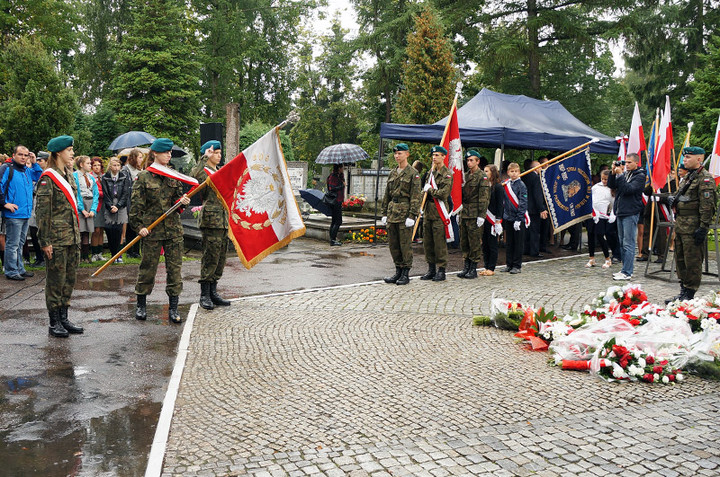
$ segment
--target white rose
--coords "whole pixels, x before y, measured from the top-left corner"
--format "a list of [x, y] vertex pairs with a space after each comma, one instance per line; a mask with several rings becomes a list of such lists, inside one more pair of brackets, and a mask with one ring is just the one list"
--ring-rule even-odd
[[639, 358], [638, 361], [638, 366], [641, 368], [645, 368], [646, 364], [646, 360], [643, 358]]
[[682, 373], [677, 373], [679, 374], [676, 374], [676, 381], [678, 381], [679, 382], [684, 380], [684, 375], [680, 374]]
[[654, 373], [653, 376], [653, 382], [657, 381], [661, 378], [660, 377], [658, 373]]
[[668, 376], [663, 376], [662, 378], [662, 382], [666, 384], [668, 384], [670, 382]]

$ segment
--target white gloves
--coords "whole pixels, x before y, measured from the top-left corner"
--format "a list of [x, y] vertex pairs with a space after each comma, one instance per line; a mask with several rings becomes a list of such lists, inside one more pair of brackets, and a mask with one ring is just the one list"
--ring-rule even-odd
[[409, 227], [413, 227], [415, 223], [415, 220], [411, 218], [406, 218], [405, 222], [405, 226], [409, 228]]
[[428, 190], [432, 189], [432, 187], [430, 183], [428, 181], [423, 188], [423, 192], [427, 192]]
[[608, 222], [610, 223], [614, 223], [616, 219], [615, 213], [611, 212]]
[[484, 218], [478, 217], [476, 223], [477, 221], [477, 228], [482, 227], [483, 223], [484, 225], [485, 220]]
[[596, 224], [598, 224], [600, 219], [601, 218], [597, 215], [593, 216], [593, 222]]
[[515, 231], [520, 231], [521, 225], [521, 221], [515, 221], [513, 225]]
[[496, 237], [497, 236], [501, 235], [503, 231], [502, 224], [503, 223], [496, 223], [493, 227]]
[[387, 223], [387, 216], [383, 216], [380, 221], [381, 225], [385, 226]]

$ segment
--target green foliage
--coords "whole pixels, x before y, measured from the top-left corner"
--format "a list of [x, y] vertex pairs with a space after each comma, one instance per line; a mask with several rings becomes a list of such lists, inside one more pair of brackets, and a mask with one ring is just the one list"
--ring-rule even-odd
[[78, 144], [75, 149], [77, 154], [81, 154], [93, 156], [107, 156], [109, 152], [108, 147], [113, 140], [120, 134], [124, 132], [122, 126], [117, 122], [115, 112], [107, 106], [103, 104], [92, 114], [79, 113], [76, 122], [76, 132], [73, 134]]
[[75, 37], [74, 26], [79, 22], [74, 10], [78, 1], [70, 0], [3, 0], [0, 4], [0, 46], [4, 49], [14, 42], [26, 36], [34, 36], [47, 50], [59, 54], [65, 54], [75, 46]]
[[452, 48], [448, 39], [444, 37], [443, 28], [437, 16], [430, 8], [425, 7], [416, 18], [413, 32], [408, 35], [407, 60], [403, 67], [403, 88], [395, 105], [395, 119], [403, 123], [422, 124], [433, 123], [447, 116], [451, 106], [457, 80], [457, 74], [453, 65]]
[[112, 50], [116, 59], [108, 103], [117, 113], [117, 119], [127, 130], [144, 130], [158, 137], [167, 137], [187, 147], [198, 147], [199, 107], [200, 90], [198, 80], [199, 67], [191, 43], [193, 34], [183, 4], [170, 0], [130, 0], [132, 20], [121, 44]]
[[9, 43], [0, 54], [0, 64], [4, 65], [0, 72], [0, 151], [10, 151], [13, 146], [19, 143], [26, 145], [30, 150], [37, 151], [45, 148], [49, 139], [57, 135], [69, 133], [72, 129], [77, 108], [77, 102], [72, 91], [66, 88], [62, 76], [55, 68], [55, 62], [38, 40], [24, 37]]
[[[258, 121], [253, 121], [240, 129], [239, 136], [239, 150], [242, 151], [251, 145], [267, 133], [273, 127], [265, 123]], [[290, 138], [283, 129], [280, 132], [280, 141], [286, 161], [295, 161], [293, 150], [292, 142]]]
[[[712, 36], [709, 48], [709, 54], [700, 56], [701, 66], [695, 74], [695, 80], [691, 83], [692, 95], [686, 106], [694, 123], [691, 138], [692, 145], [703, 147], [709, 154], [714, 144], [714, 135], [720, 112], [720, 85], [718, 81], [720, 73], [720, 36]], [[681, 143], [681, 140], [676, 139], [675, 143]]]

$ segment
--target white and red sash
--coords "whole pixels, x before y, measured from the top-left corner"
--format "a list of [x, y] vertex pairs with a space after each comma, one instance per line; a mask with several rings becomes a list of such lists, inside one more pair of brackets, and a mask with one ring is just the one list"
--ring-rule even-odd
[[204, 172], [209, 176], [213, 175], [213, 174], [218, 171], [213, 170], [206, 166], [204, 166]]
[[641, 197], [643, 205], [647, 205], [649, 198], [649, 196], [644, 193], [642, 193]]
[[186, 184], [193, 186], [197, 186], [198, 182], [195, 178], [185, 175], [166, 166], [161, 165], [156, 163], [153, 163], [146, 168], [146, 170], [157, 175], [166, 177], [177, 180]]
[[[450, 215], [443, 201], [440, 201], [433, 197], [436, 208], [445, 227], [445, 236], [447, 242], [454, 242], [454, 233], [453, 228], [451, 222]], [[429, 176], [429, 182], [432, 188], [438, 189], [437, 188], [433, 172]]]
[[496, 236], [497, 234], [495, 229], [495, 225], [498, 224], [502, 225], [502, 218], [499, 219], [488, 209], [486, 213], [486, 220], [490, 227], [491, 227], [490, 232], [492, 236]]
[[[511, 186], [511, 180], [506, 180], [503, 184], [506, 194], [512, 205], [517, 209], [519, 208], [519, 201], [516, 195]], [[529, 228], [530, 222], [530, 217], [528, 212], [526, 211], [524, 215], [525, 221], [525, 226]]]
[[79, 225], [78, 203], [71, 186], [65, 178], [58, 172], [53, 169], [48, 167], [42, 174], [40, 179], [46, 176], [50, 178], [61, 190], [72, 207]]

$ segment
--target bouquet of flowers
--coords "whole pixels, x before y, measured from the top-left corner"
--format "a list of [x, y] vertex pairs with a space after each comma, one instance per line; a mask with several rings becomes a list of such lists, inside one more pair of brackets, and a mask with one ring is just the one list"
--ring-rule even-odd
[[361, 229], [358, 231], [353, 231], [346, 236], [349, 237], [350, 241], [360, 243], [374, 243], [375, 239], [378, 242], [383, 242], [387, 241], [387, 234], [386, 230], [382, 229], [377, 229], [373, 226], [367, 228]]
[[365, 199], [363, 195], [358, 196], [352, 195], [347, 198], [342, 204], [342, 209], [360, 209], [365, 203]]
[[201, 205], [199, 206], [195, 206], [191, 208], [191, 211], [193, 215], [193, 217], [197, 219], [198, 218], [203, 206]]
[[612, 338], [603, 344], [594, 358], [590, 369], [608, 381], [621, 380], [635, 381], [640, 380], [651, 383], [661, 382], [665, 384], [683, 381], [684, 377], [681, 370], [671, 365], [669, 359], [657, 359], [653, 355], [633, 347], [624, 346], [616, 343], [616, 339]]
[[475, 326], [488, 326], [492, 325], [500, 329], [514, 331], [518, 331], [521, 323], [526, 314], [526, 310], [521, 303], [508, 301], [501, 299], [497, 299], [493, 296], [491, 303], [491, 312], [490, 316], [476, 316], [473, 320]]

